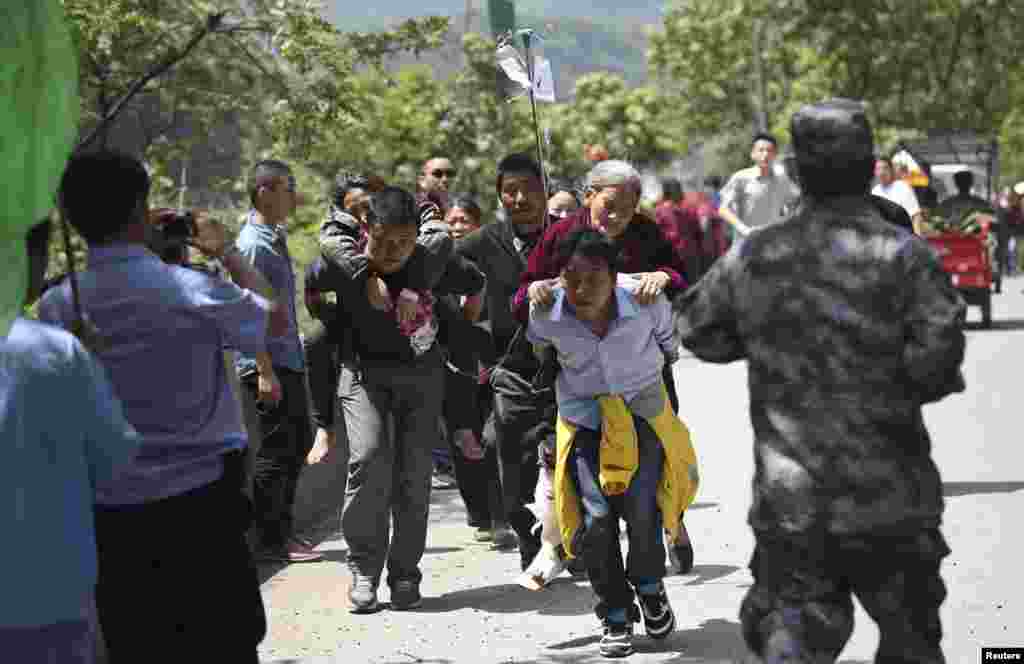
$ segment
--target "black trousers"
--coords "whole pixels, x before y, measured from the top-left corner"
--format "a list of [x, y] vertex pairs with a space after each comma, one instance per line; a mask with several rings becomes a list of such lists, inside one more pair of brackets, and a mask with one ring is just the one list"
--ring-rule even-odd
[[241, 478], [229, 469], [222, 480], [178, 496], [143, 505], [96, 509], [96, 529], [99, 569], [96, 599], [100, 621], [110, 664], [136, 664], [140, 662], [183, 662], [200, 661], [253, 664], [258, 663], [257, 648], [266, 631], [266, 619], [257, 576], [245, 537], [252, 509], [241, 488]]
[[941, 561], [950, 551], [938, 529], [927, 529], [896, 536], [788, 536], [757, 534], [757, 545], [750, 565], [755, 581], [741, 605], [740, 616], [745, 640], [753, 652], [762, 657], [765, 664], [834, 662], [852, 633], [854, 610], [851, 596], [855, 594], [881, 631], [875, 664], [941, 664], [945, 662], [940, 646], [942, 634], [939, 611], [947, 593], [939, 571]]
[[[256, 454], [254, 467], [253, 498], [255, 525], [260, 545], [270, 547], [282, 547], [293, 534], [293, 508], [299, 476], [313, 444], [313, 435], [304, 373], [274, 367], [282, 388], [283, 398], [275, 407], [259, 407], [260, 441]], [[249, 397], [255, 401], [258, 396], [257, 377], [253, 376], [243, 381]]]
[[[601, 432], [579, 428], [576, 433], [571, 460], [571, 473], [587, 518], [590, 522], [583, 535], [582, 546], [583, 559], [591, 585], [598, 599], [595, 614], [603, 621], [610, 609], [628, 609], [633, 606], [636, 586], [661, 581], [665, 573], [665, 553], [662, 535], [662, 519], [657, 503], [658, 485], [661, 477], [664, 455], [661, 442], [645, 419], [633, 416], [638, 439], [638, 466], [628, 489], [623, 495], [607, 496], [602, 492], [599, 481]], [[620, 519], [626, 521], [629, 547], [627, 560], [623, 560], [620, 539]]]
[[523, 567], [527, 567], [540, 548], [540, 538], [530, 533], [537, 519], [524, 505], [532, 503], [539, 474], [539, 448], [541, 444], [554, 445], [557, 407], [553, 388], [535, 390], [530, 381], [509, 370], [498, 368], [491, 373], [491, 385], [494, 391], [494, 420], [499, 472], [502, 490], [502, 500], [508, 522], [519, 538]]
[[491, 393], [488, 387], [479, 385], [478, 381], [465, 372], [455, 371], [448, 367], [445, 380], [445, 392], [443, 408], [449, 447], [459, 491], [466, 508], [468, 525], [477, 528], [490, 528], [505, 521], [502, 507], [496, 449], [487, 448], [485, 457], [481, 460], [467, 460], [455, 444], [454, 433], [462, 428], [472, 430], [483, 444], [482, 433], [485, 416], [489, 414], [490, 408], [488, 403]]

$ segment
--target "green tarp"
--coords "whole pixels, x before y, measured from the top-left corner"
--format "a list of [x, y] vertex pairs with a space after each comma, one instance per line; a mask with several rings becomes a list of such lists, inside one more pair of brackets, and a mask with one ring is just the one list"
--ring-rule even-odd
[[26, 230], [46, 218], [54, 205], [54, 193], [77, 136], [79, 106], [77, 57], [59, 0], [1, 0], [0, 5], [0, 169], [0, 182], [4, 183], [0, 197], [0, 261], [4, 276], [0, 293], [0, 334], [6, 335], [13, 320], [23, 306], [27, 277], [27, 258], [23, 247]]

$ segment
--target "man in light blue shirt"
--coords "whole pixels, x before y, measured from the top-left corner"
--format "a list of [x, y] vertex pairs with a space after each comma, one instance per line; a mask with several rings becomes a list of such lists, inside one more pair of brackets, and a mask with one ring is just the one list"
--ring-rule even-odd
[[[323, 556], [293, 532], [292, 512], [299, 476], [314, 442], [306, 382], [306, 370], [303, 349], [298, 330], [296, 302], [296, 280], [284, 228], [297, 204], [295, 179], [288, 164], [274, 160], [264, 160], [254, 166], [249, 177], [251, 210], [236, 242], [239, 253], [265, 277], [282, 306], [288, 320], [284, 335], [267, 342], [270, 366], [260, 366], [253, 353], [243, 351], [236, 365], [250, 406], [256, 404], [260, 433], [254, 461], [253, 496], [255, 511], [255, 554], [259, 559], [286, 562], [308, 562], [320, 560]], [[280, 399], [270, 396], [275, 389], [280, 391]]]
[[[664, 456], [662, 442], [648, 422], [666, 410], [666, 392], [661, 376], [664, 362], [677, 356], [669, 301], [662, 293], [649, 305], [641, 305], [628, 287], [631, 279], [618, 276], [619, 249], [599, 231], [587, 228], [572, 232], [558, 247], [564, 267], [550, 308], [532, 303], [527, 337], [535, 345], [554, 345], [561, 368], [555, 387], [560, 417], [577, 426], [569, 464], [587, 524], [582, 556], [598, 602], [596, 613], [605, 626], [599, 649], [605, 657], [623, 657], [632, 653], [632, 623], [639, 620], [633, 597], [639, 598], [647, 635], [662, 640], [674, 629], [675, 619], [662, 582], [665, 571], [665, 556], [657, 494]], [[631, 413], [637, 438], [638, 465], [623, 495], [604, 495], [599, 480], [602, 419], [598, 396], [619, 395]], [[618, 535], [620, 517], [628, 523], [629, 555], [624, 566]]]
[[[126, 420], [105, 371], [73, 335], [57, 328], [18, 317], [6, 337], [0, 340], [0, 528], [8, 542], [25, 544], [5, 546], [0, 561], [0, 651], [7, 662], [53, 662], [85, 664], [94, 660], [95, 645], [89, 619], [98, 572], [92, 506], [95, 489], [114, 480], [118, 472], [130, 464], [138, 448], [139, 436]], [[50, 222], [44, 222], [29, 232], [30, 284], [28, 302], [35, 301], [46, 266]], [[60, 416], [55, 418], [52, 404], [59, 404]]]
[[[221, 352], [226, 348], [255, 354], [265, 350], [268, 316], [275, 320], [274, 305], [252, 291], [267, 291], [267, 284], [231, 246], [223, 226], [202, 217], [192, 244], [206, 255], [221, 260], [238, 286], [195, 270], [164, 263], [145, 247], [153, 228], [147, 222], [150, 179], [139, 160], [116, 152], [103, 151], [73, 157], [62, 179], [60, 202], [65, 215], [89, 244], [89, 267], [78, 278], [81, 307], [98, 331], [97, 356], [108, 372], [127, 418], [142, 436], [141, 448], [133, 463], [118, 480], [98, 486], [96, 524], [99, 563], [97, 605], [110, 660], [114, 664], [150, 661], [155, 651], [168, 661], [190, 661], [201, 651], [211, 661], [256, 662], [258, 644], [265, 632], [265, 617], [256, 575], [244, 535], [252, 515], [243, 491], [242, 458], [247, 441]], [[40, 317], [70, 328], [77, 319], [68, 282], [47, 292], [40, 306]]]

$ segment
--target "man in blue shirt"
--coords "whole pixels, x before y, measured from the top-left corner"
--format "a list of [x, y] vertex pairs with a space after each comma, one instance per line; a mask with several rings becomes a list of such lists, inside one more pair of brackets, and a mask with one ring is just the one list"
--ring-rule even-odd
[[267, 160], [256, 163], [249, 175], [249, 191], [252, 208], [236, 242], [239, 253], [266, 278], [287, 316], [287, 328], [282, 336], [267, 342], [270, 365], [261, 365], [254, 353], [242, 353], [236, 365], [248, 398], [256, 402], [259, 415], [260, 443], [256, 448], [253, 494], [255, 513], [255, 553], [259, 559], [287, 562], [307, 562], [320, 560], [322, 555], [293, 533], [292, 511], [299, 476], [313, 443], [303, 349], [298, 330], [296, 302], [296, 282], [284, 227], [296, 207], [295, 180], [290, 168], [281, 161]]
[[[253, 292], [268, 289], [266, 282], [231, 247], [223, 226], [202, 218], [193, 245], [207, 256], [221, 260], [238, 286], [189, 268], [165, 264], [145, 247], [153, 228], [147, 221], [150, 178], [137, 158], [105, 150], [74, 157], [66, 169], [59, 194], [63, 212], [89, 245], [88, 269], [78, 277], [81, 308], [98, 331], [97, 356], [109, 374], [127, 419], [143, 437], [139, 453], [118, 480], [98, 486], [95, 497], [99, 571], [97, 605], [110, 662], [116, 664], [151, 661], [155, 651], [166, 661], [192, 661], [200, 651], [211, 661], [254, 662], [266, 625], [258, 581], [245, 538], [252, 510], [243, 492], [243, 458], [247, 441], [222, 354], [225, 348], [256, 354], [266, 348], [268, 315], [278, 328], [273, 304]], [[71, 328], [77, 319], [68, 282], [47, 292], [40, 306], [40, 318]]]
[[[0, 452], [0, 527], [10, 542], [32, 542], [33, 546], [7, 546], [0, 558], [0, 584], [5, 589], [0, 600], [0, 650], [9, 661], [88, 664], [94, 660], [95, 645], [90, 623], [97, 572], [92, 502], [97, 487], [108, 483], [133, 460], [140, 438], [125, 417], [104, 370], [73, 336], [57, 328], [18, 318], [5, 338], [0, 338]], [[42, 223], [28, 233], [30, 270], [29, 303], [36, 299], [46, 266], [50, 222]], [[53, 417], [49, 404], [61, 403], [62, 417]]]
[[[534, 345], [554, 345], [562, 368], [555, 384], [560, 419], [576, 428], [567, 464], [584, 512], [585, 534], [580, 547], [591, 584], [600, 602], [595, 610], [605, 627], [599, 650], [605, 657], [623, 657], [632, 653], [632, 622], [639, 620], [633, 596], [639, 596], [647, 634], [661, 640], [674, 630], [674, 616], [661, 580], [666, 570], [658, 497], [667, 441], [662, 441], [649, 422], [669, 411], [662, 373], [664, 362], [677, 358], [670, 304], [662, 293], [650, 304], [641, 305], [631, 291], [630, 277], [618, 275], [619, 249], [599, 231], [582, 228], [568, 235], [559, 246], [560, 261], [565, 264], [550, 307], [532, 303], [527, 337]], [[598, 400], [606, 395], [622, 398], [635, 431], [636, 458], [632, 475], [620, 492], [606, 491], [603, 432], [616, 431]], [[617, 532], [620, 517], [628, 523], [629, 558], [624, 566]], [[559, 432], [559, 458], [563, 443]]]

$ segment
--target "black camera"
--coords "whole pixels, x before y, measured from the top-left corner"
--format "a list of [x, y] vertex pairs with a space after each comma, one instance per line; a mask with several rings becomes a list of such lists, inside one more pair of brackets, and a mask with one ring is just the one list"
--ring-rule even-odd
[[151, 224], [152, 231], [149, 238], [149, 248], [161, 257], [165, 262], [180, 263], [187, 259], [187, 245], [189, 240], [197, 236], [198, 230], [195, 214], [192, 210], [163, 208], [154, 212]]

